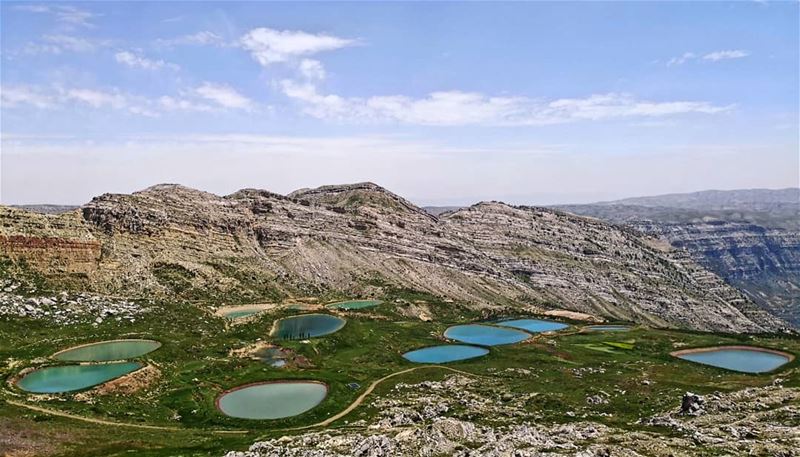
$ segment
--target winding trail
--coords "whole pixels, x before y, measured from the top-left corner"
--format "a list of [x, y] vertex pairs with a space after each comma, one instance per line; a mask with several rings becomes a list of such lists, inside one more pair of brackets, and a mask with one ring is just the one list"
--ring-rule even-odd
[[325, 427], [347, 415], [363, 403], [367, 396], [380, 384], [388, 379], [422, 369], [434, 368], [441, 369], [473, 377], [480, 376], [476, 374], [440, 365], [425, 365], [406, 369], [392, 373], [372, 382], [364, 392], [358, 397], [345, 409], [333, 416], [320, 422], [306, 426], [283, 429], [284, 430], [302, 430], [319, 427]]
[[[127, 423], [82, 416], [13, 400], [5, 399], [5, 403], [41, 413], [95, 424], [118, 427], [125, 427], [149, 430], [195, 432], [210, 432], [216, 434], [246, 434], [252, 432], [247, 430], [206, 430], [167, 426]], [[300, 427], [276, 429], [270, 431], [286, 431], [301, 430], [326, 426], [347, 415], [359, 406], [374, 389], [383, 382], [394, 377], [409, 373], [417, 370], [433, 368], [445, 370], [474, 377], [482, 377], [480, 375], [440, 365], [425, 365], [406, 369], [392, 373], [372, 382], [365, 391], [346, 408], [335, 415], [318, 423]]]

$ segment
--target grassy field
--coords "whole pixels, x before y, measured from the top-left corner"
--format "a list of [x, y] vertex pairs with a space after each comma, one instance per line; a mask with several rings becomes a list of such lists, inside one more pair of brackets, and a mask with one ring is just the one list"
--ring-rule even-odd
[[[184, 303], [155, 303], [136, 323], [123, 325], [109, 320], [96, 327], [88, 324], [57, 328], [33, 319], [0, 320], [1, 399], [19, 401], [88, 418], [179, 428], [165, 431], [93, 424], [0, 403], [0, 452], [23, 441], [34, 454], [69, 456], [194, 456], [221, 455], [228, 450], [244, 449], [258, 438], [294, 433], [285, 429], [317, 423], [346, 408], [372, 381], [415, 365], [400, 357], [407, 350], [438, 344], [447, 325], [475, 321], [478, 317], [457, 306], [424, 297], [434, 311], [441, 310], [442, 321], [428, 323], [409, 320], [397, 313], [391, 296], [382, 304], [371, 309], [340, 313], [349, 320], [342, 331], [306, 342], [281, 340], [277, 343], [310, 360], [312, 367], [274, 368], [263, 362], [229, 356], [229, 351], [267, 339], [273, 320], [299, 311], [264, 313], [242, 325], [230, 325], [201, 306]], [[547, 422], [564, 422], [572, 419], [564, 413], [584, 410], [588, 396], [624, 390], [625, 396], [611, 396], [609, 403], [596, 406], [591, 420], [622, 428], [634, 428], [638, 418], [675, 407], [686, 390], [704, 393], [768, 384], [780, 376], [788, 385], [800, 387], [797, 360], [768, 375], [740, 374], [675, 359], [668, 354], [675, 349], [723, 344], [759, 345], [800, 354], [800, 339], [774, 336], [740, 336], [637, 328], [629, 332], [578, 333], [572, 328], [553, 335], [542, 336], [520, 344], [491, 348], [490, 355], [469, 361], [453, 363], [448, 366], [479, 375], [502, 379], [503, 394], [538, 392], [534, 400], [525, 405]], [[46, 358], [57, 351], [77, 344], [124, 337], [152, 338], [164, 343], [160, 349], [140, 359], [159, 368], [162, 378], [136, 394], [95, 396], [92, 401], [76, 401], [71, 393], [34, 400], [7, 382], [25, 368], [55, 363]], [[215, 408], [214, 399], [225, 389], [252, 382], [281, 379], [310, 379], [328, 383], [329, 395], [319, 406], [297, 417], [268, 421], [249, 421], [222, 416]], [[396, 383], [443, 379], [449, 373], [434, 368], [414, 371], [380, 384], [372, 395], [385, 395]], [[367, 401], [345, 418], [334, 423], [333, 427], [375, 415]], [[357, 382], [362, 388], [353, 391], [346, 385]], [[409, 291], [398, 291], [398, 296], [408, 297]], [[522, 376], [517, 368], [530, 371]]]

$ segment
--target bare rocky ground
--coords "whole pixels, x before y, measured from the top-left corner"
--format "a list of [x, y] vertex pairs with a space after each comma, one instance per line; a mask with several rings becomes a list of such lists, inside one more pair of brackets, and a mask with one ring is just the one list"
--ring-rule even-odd
[[784, 387], [778, 382], [770, 386], [702, 397], [689, 393], [675, 401], [677, 407], [661, 414], [644, 418], [624, 429], [583, 420], [564, 424], [539, 424], [535, 414], [525, 407], [531, 398], [503, 395], [496, 384], [501, 381], [453, 375], [440, 382], [428, 381], [413, 385], [399, 384], [388, 394], [374, 400], [370, 406], [378, 411], [377, 420], [370, 424], [360, 421], [339, 429], [283, 437], [255, 443], [245, 452], [230, 451], [225, 457], [337, 457], [430, 456], [489, 457], [565, 456], [587, 457], [596, 456], [660, 456], [731, 455], [800, 456], [800, 389]]
[[14, 281], [0, 279], [0, 318], [25, 318], [42, 319], [61, 325], [70, 325], [83, 322], [91, 322], [98, 326], [106, 320], [114, 320], [120, 322], [135, 322], [136, 317], [147, 310], [131, 301], [87, 293], [75, 293], [61, 292], [57, 294], [36, 296], [25, 296], [15, 293], [22, 285]]

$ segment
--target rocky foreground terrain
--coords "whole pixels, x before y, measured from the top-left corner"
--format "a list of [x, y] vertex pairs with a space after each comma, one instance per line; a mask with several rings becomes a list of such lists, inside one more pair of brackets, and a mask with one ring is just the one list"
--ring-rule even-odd
[[[592, 422], [595, 406], [604, 403], [590, 397], [580, 417], [564, 424], [542, 425], [524, 407], [532, 399], [501, 395], [495, 381], [454, 375], [441, 382], [428, 381], [413, 385], [398, 384], [389, 396], [375, 400], [371, 406], [379, 410], [381, 419], [374, 424], [355, 423], [340, 429], [289, 436], [255, 443], [245, 452], [229, 452], [225, 457], [334, 457], [435, 456], [446, 455], [463, 457], [482, 456], [663, 456], [742, 455], [795, 456], [800, 448], [800, 389], [783, 387], [780, 383], [762, 388], [751, 388], [731, 393], [700, 396], [690, 393], [675, 399], [675, 408], [640, 420], [622, 429]], [[566, 415], [576, 417], [576, 412], [567, 411]]]
[[768, 311], [794, 323], [800, 325], [800, 189], [758, 190], [748, 191], [713, 191], [638, 198], [587, 205], [568, 205], [559, 208], [572, 213], [590, 216], [629, 227], [648, 235], [664, 239], [677, 249], [683, 250], [696, 262], [714, 272]]
[[390, 289], [422, 291], [445, 301], [477, 309], [525, 310], [529, 312], [562, 309], [659, 326], [738, 332], [779, 331], [787, 324], [760, 309], [748, 298], [685, 255], [629, 229], [544, 208], [516, 207], [496, 202], [486, 202], [436, 217], [373, 183], [303, 189], [286, 196], [249, 188], [224, 197], [176, 185], [158, 185], [130, 195], [104, 194], [78, 209], [54, 216], [0, 206], [0, 247], [9, 276], [35, 276], [38, 280], [100, 294], [139, 297], [177, 298], [203, 303], [285, 301], [300, 296], [382, 296]]

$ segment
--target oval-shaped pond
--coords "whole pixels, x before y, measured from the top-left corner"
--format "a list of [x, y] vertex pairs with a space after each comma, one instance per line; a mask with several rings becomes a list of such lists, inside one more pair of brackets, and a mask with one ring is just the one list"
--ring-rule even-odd
[[281, 339], [301, 339], [321, 336], [333, 333], [339, 330], [345, 325], [346, 321], [340, 317], [324, 314], [303, 314], [278, 320], [275, 324], [273, 335]]
[[444, 336], [464, 343], [485, 346], [490, 346], [508, 344], [519, 342], [528, 339], [531, 335], [520, 330], [476, 324], [468, 324], [464, 325], [458, 325], [450, 327], [445, 331]]
[[560, 322], [535, 319], [517, 319], [515, 320], [510, 320], [497, 322], [496, 325], [515, 328], [527, 331], [531, 333], [537, 333], [560, 330], [569, 327], [569, 325]]
[[584, 328], [585, 331], [593, 332], [616, 331], [628, 331], [632, 328], [630, 326], [622, 325], [592, 325]]
[[379, 300], [350, 300], [326, 305], [326, 308], [349, 310], [361, 309], [375, 306], [383, 302]]
[[223, 314], [224, 317], [231, 320], [236, 319], [247, 317], [257, 314], [263, 311], [263, 309], [242, 309], [240, 310], [236, 310], [227, 312]]
[[488, 349], [481, 347], [465, 345], [442, 345], [423, 348], [404, 353], [403, 357], [408, 360], [415, 363], [446, 363], [456, 361], [469, 359], [483, 356], [489, 353]]
[[298, 415], [318, 405], [327, 396], [327, 385], [314, 381], [280, 381], [246, 385], [223, 393], [216, 401], [217, 407], [223, 414], [233, 417], [247, 419], [278, 419]]
[[123, 360], [138, 357], [151, 352], [157, 349], [161, 346], [160, 342], [152, 340], [136, 339], [126, 339], [124, 340], [118, 340], [106, 341], [78, 346], [55, 353], [52, 357], [58, 360], [67, 361], [106, 361]]
[[674, 356], [685, 360], [735, 371], [750, 373], [762, 373], [772, 371], [793, 360], [794, 356], [780, 351], [763, 348], [744, 346], [722, 346], [678, 351], [670, 353]]
[[116, 363], [89, 365], [75, 365], [48, 367], [30, 372], [16, 383], [23, 390], [34, 393], [58, 393], [75, 391], [91, 387], [119, 377], [137, 370], [145, 365], [137, 362]]

